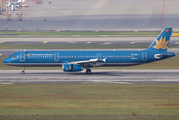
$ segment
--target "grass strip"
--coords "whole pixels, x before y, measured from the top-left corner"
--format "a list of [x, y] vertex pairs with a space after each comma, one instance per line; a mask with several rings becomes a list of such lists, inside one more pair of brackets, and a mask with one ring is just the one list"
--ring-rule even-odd
[[170, 116], [166, 115], [138, 115], [132, 114], [134, 115], [12, 115], [0, 116], [0, 119], [5, 120], [178, 120], [179, 118], [179, 116], [177, 115], [168, 115]]
[[124, 115], [128, 116], [159, 115], [179, 115], [179, 84], [117, 84], [56, 84], [46, 85], [40, 84], [36, 84], [30, 85], [24, 84], [17, 85], [0, 85], [0, 103], [0, 115], [62, 115]]

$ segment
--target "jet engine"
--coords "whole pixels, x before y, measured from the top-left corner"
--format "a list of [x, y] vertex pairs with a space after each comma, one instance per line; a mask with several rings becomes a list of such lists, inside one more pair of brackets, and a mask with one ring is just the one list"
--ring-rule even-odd
[[62, 69], [63, 67], [63, 71], [67, 72], [71, 72], [82, 71], [83, 69], [84, 68], [80, 65], [74, 64], [63, 64]]

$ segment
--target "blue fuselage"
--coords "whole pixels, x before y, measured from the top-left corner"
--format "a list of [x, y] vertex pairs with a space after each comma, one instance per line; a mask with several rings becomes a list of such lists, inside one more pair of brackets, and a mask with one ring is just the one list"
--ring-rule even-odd
[[[83, 61], [91, 59], [97, 59], [102, 60], [100, 59], [105, 59], [105, 61], [101, 61], [99, 65], [100, 66], [125, 66], [134, 65], [152, 62], [155, 61], [168, 58], [174, 56], [175, 56], [175, 54], [170, 52], [164, 52], [152, 51], [144, 50], [142, 51], [25, 51], [13, 53], [10, 57], [6, 58], [3, 62], [8, 65], [14, 66], [27, 67], [58, 67], [64, 64], [77, 61]], [[164, 54], [168, 56], [158, 57], [156, 56], [158, 55], [162, 55]]]

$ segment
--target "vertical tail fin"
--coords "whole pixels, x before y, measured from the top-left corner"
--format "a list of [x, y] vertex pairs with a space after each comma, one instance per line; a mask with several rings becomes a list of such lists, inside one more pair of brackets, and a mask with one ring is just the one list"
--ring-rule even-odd
[[153, 50], [157, 51], [166, 52], [169, 44], [170, 37], [172, 32], [172, 28], [165, 28], [158, 36], [156, 39], [157, 40], [152, 41], [154, 42], [145, 50]]

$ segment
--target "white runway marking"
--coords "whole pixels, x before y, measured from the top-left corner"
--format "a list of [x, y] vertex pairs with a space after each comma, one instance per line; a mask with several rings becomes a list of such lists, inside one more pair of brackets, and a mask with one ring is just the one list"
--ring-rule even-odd
[[94, 82], [106, 83], [117, 84], [132, 84], [134, 83], [125, 82], [115, 81], [117, 82], [109, 81], [97, 80], [91, 80]]
[[5, 85], [12, 84], [14, 83], [1, 83], [0, 81], [0, 84]]

